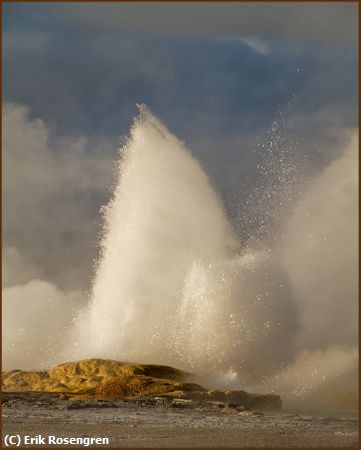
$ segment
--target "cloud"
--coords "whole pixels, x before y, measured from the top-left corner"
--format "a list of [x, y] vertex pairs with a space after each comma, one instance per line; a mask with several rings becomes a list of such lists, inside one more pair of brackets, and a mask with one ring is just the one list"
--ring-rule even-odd
[[[146, 32], [160, 35], [181, 36], [185, 38], [196, 37], [219, 37], [227, 35], [246, 37], [250, 35], [304, 45], [312, 45], [335, 48], [351, 45], [357, 47], [357, 3], [273, 3], [216, 3], [206, 4], [202, 3], [170, 4], [163, 3], [109, 4], [88, 4], [56, 5], [56, 22], [97, 31], [105, 31], [115, 33], [121, 31]], [[54, 11], [54, 5], [42, 7], [37, 10], [38, 21], [44, 26], [47, 16]], [[15, 9], [13, 5], [6, 5], [8, 10]], [[22, 7], [22, 11], [27, 11], [27, 7]]]
[[[133, 117], [136, 113], [135, 103], [145, 102], [179, 135], [197, 152], [199, 140], [204, 142], [205, 152], [217, 151], [219, 160], [238, 150], [232, 143], [245, 141], [252, 134], [254, 148], [279, 111], [285, 112], [296, 122], [298, 136], [311, 141], [324, 140], [325, 134], [340, 126], [355, 126], [357, 121], [357, 102], [354, 94], [357, 89], [357, 54], [348, 52], [338, 55], [333, 52], [317, 51], [311, 45], [301, 51], [298, 47], [283, 48], [251, 34], [244, 37], [202, 38], [184, 40], [170, 36], [165, 39], [144, 34], [124, 34], [90, 32], [82, 28], [70, 29], [66, 36], [58, 26], [42, 32], [51, 36], [43, 47], [35, 48], [28, 45], [29, 37], [24, 38], [24, 32], [17, 33], [15, 25], [11, 29], [12, 39], [17, 41], [16, 45], [5, 42], [7, 63], [5, 67], [5, 80], [12, 80], [6, 86], [4, 96], [7, 101], [25, 104], [39, 117], [48, 122], [54, 121], [57, 126], [54, 132], [59, 134], [80, 133], [90, 139], [107, 139], [116, 149], [119, 135], [127, 133]], [[223, 139], [229, 142], [221, 152], [214, 143]], [[310, 152], [312, 159], [317, 157], [317, 148]]]
[[[227, 4], [144, 5], [132, 4], [75, 4], [40, 5], [42, 6], [7, 5], [4, 40], [6, 61], [4, 99], [8, 101], [27, 105], [36, 116], [47, 122], [55, 121], [57, 126], [54, 132], [59, 134], [80, 133], [90, 139], [106, 139], [115, 149], [118, 144], [118, 135], [127, 133], [136, 112], [135, 103], [145, 102], [176, 134], [181, 136], [208, 165], [208, 153], [216, 154], [217, 164], [224, 159], [233, 159], [239, 149], [234, 142], [248, 142], [243, 154], [248, 153], [259, 143], [278, 111], [286, 111], [296, 124], [298, 137], [312, 143], [311, 158], [316, 160], [328, 132], [330, 153], [334, 144], [331, 130], [357, 125], [357, 47], [352, 36], [357, 31], [355, 5], [349, 4]], [[222, 173], [221, 178], [228, 178], [230, 173]], [[301, 142], [304, 148], [309, 148], [308, 143]]]

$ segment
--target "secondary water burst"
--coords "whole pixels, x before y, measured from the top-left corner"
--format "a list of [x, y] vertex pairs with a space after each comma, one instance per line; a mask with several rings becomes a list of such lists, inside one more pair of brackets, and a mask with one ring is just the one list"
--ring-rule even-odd
[[[322, 317], [309, 319], [304, 305], [310, 306], [311, 297], [302, 280], [306, 270], [292, 251], [307, 240], [300, 225], [309, 212], [307, 198], [316, 191], [322, 204], [324, 193], [319, 187], [311, 185], [299, 207], [283, 227], [280, 241], [285, 247], [277, 252], [259, 245], [255, 248], [248, 247], [238, 238], [227, 217], [221, 201], [201, 166], [184, 144], [171, 134], [161, 122], [143, 106], [132, 128], [130, 138], [122, 150], [118, 171], [118, 182], [111, 200], [104, 210], [105, 222], [100, 254], [89, 304], [76, 322], [73, 337], [78, 345], [70, 351], [73, 357], [98, 357], [172, 365], [194, 372], [215, 385], [221, 381], [238, 387], [253, 386], [259, 390], [287, 389], [294, 392], [296, 388], [295, 373], [302, 373], [310, 367], [315, 371], [320, 364], [312, 357], [314, 351], [319, 351], [319, 361], [327, 358], [326, 368], [333, 365], [332, 349], [339, 351], [337, 344], [347, 345], [348, 373], [355, 370], [354, 339], [333, 339], [331, 350], [315, 338], [310, 346], [308, 339], [314, 332], [314, 323], [322, 323]], [[354, 201], [356, 178], [348, 173], [338, 173], [335, 161], [341, 191], [348, 182], [348, 191], [344, 193], [347, 206]], [[301, 249], [306, 255], [315, 279], [318, 270], [327, 272], [328, 260]], [[316, 299], [323, 303], [314, 308], [318, 313], [327, 305], [327, 298], [323, 298], [324, 287], [320, 284]], [[350, 222], [352, 230], [346, 239], [355, 238], [353, 211], [349, 211], [351, 220], [340, 224], [347, 232]], [[350, 310], [354, 311], [356, 299], [354, 291], [347, 293]], [[347, 261], [354, 261], [356, 252], [350, 247], [346, 256]], [[323, 366], [318, 379], [329, 375]], [[354, 154], [355, 139], [346, 155]], [[339, 368], [330, 371], [338, 377], [343, 371]], [[324, 233], [333, 233], [332, 225], [330, 229], [322, 228]], [[356, 286], [356, 279], [350, 274], [352, 286]], [[320, 218], [323, 225], [322, 211], [316, 211]], [[327, 341], [328, 328], [322, 336]], [[331, 318], [325, 326], [332, 327]], [[310, 352], [303, 358], [303, 351]]]

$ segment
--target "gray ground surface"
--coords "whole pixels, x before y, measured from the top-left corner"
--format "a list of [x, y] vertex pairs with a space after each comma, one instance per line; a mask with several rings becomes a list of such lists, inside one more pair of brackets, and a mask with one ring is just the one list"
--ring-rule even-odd
[[110, 402], [96, 403], [80, 402], [69, 409], [70, 402], [66, 400], [53, 402], [38, 400], [30, 402], [7, 399], [3, 405], [3, 437], [7, 434], [36, 436], [40, 434], [44, 436], [54, 435], [58, 437], [109, 437], [110, 447], [354, 447], [358, 447], [358, 418], [352, 415], [327, 417], [325, 415], [283, 412], [275, 413], [267, 412], [256, 414], [248, 411], [242, 412], [230, 408], [220, 409], [213, 407], [202, 408], [149, 406], [132, 403]]

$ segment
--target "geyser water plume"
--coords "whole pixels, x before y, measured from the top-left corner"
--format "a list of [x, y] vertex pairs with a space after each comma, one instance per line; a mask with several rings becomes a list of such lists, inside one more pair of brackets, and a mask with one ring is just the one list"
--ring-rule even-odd
[[274, 372], [291, 359], [294, 351], [294, 337], [298, 328], [297, 315], [293, 302], [292, 292], [288, 284], [286, 274], [273, 258], [265, 252], [248, 250], [242, 254], [208, 264], [194, 263], [187, 275], [182, 300], [177, 316], [178, 326], [174, 331], [173, 341], [180, 347], [180, 360], [197, 373], [210, 376], [209, 382], [215, 382], [226, 373], [236, 372], [238, 376], [234, 381], [236, 386], [241, 376], [243, 383], [250, 379], [259, 379]]
[[[280, 393], [288, 406], [340, 406], [339, 398], [355, 398], [357, 390], [357, 273], [357, 170], [357, 134], [334, 162], [305, 186], [297, 201], [283, 203], [285, 211], [276, 211], [281, 218], [264, 239], [259, 234], [250, 248], [252, 238], [245, 244], [236, 235], [219, 198], [202, 168], [183, 143], [170, 133], [144, 106], [135, 121], [128, 142], [121, 151], [117, 184], [112, 198], [104, 210], [104, 227], [100, 253], [88, 306], [75, 321], [72, 339], [75, 343], [67, 353], [66, 358], [97, 357], [171, 365], [197, 373], [201, 384], [216, 387], [229, 387]], [[257, 202], [256, 212], [267, 205]]]
[[100, 255], [89, 308], [79, 322], [78, 345], [82, 356], [97, 356], [136, 361], [170, 364], [202, 374], [219, 375], [230, 371], [241, 372], [246, 376], [259, 377], [274, 371], [291, 358], [293, 353], [293, 336], [297, 327], [297, 318], [285, 272], [267, 252], [245, 250], [233, 232], [220, 200], [201, 167], [182, 142], [171, 133], [143, 106], [132, 128], [130, 138], [122, 152], [119, 167], [119, 180], [112, 199], [105, 209], [105, 225]]
[[226, 257], [238, 245], [226, 220], [220, 201], [209, 185], [209, 181], [196, 161], [178, 140], [167, 131], [164, 126], [143, 108], [132, 130], [130, 141], [123, 151], [121, 164], [119, 168], [119, 182], [112, 200], [105, 210], [106, 227], [102, 245], [101, 259], [94, 284], [90, 319], [94, 337], [93, 350], [100, 354], [108, 353], [111, 348], [112, 354], [140, 358], [151, 350], [150, 340], [160, 333], [165, 346], [169, 338], [169, 321], [183, 289], [183, 283], [190, 265], [195, 260], [210, 261]]
[[[269, 144], [259, 147], [261, 166], [256, 177], [251, 177], [255, 191], [249, 195], [238, 224], [230, 223], [221, 202], [200, 165], [182, 143], [144, 108], [133, 126], [130, 138], [120, 156], [118, 182], [111, 201], [104, 210], [104, 230], [100, 253], [88, 305], [78, 313], [84, 302], [82, 291], [61, 288], [46, 279], [43, 269], [22, 250], [12, 246], [4, 249], [3, 298], [3, 370], [46, 368], [66, 360], [93, 356], [143, 362], [168, 364], [200, 374], [198, 382], [208, 387], [233, 388], [280, 393], [285, 406], [322, 407], [332, 408], [355, 405], [358, 398], [358, 323], [357, 319], [358, 265], [358, 133], [351, 131], [349, 141], [339, 149], [339, 157], [299, 187], [303, 169], [299, 170], [299, 158], [280, 134], [281, 128], [273, 125]], [[38, 136], [37, 145], [44, 143], [42, 126], [29, 126], [17, 119], [15, 124]], [[245, 196], [233, 189], [238, 201], [243, 203]], [[237, 211], [234, 204], [228, 211], [236, 219]], [[47, 160], [49, 152], [45, 146], [43, 157]]]

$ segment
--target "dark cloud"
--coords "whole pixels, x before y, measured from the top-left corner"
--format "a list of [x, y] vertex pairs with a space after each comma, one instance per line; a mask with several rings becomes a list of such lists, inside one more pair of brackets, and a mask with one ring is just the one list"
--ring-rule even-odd
[[26, 104], [39, 116], [48, 121], [54, 120], [60, 130], [80, 130], [88, 135], [111, 135], [114, 139], [128, 130], [133, 116], [136, 112], [135, 103], [143, 102], [149, 105], [173, 130], [187, 139], [206, 134], [238, 134], [268, 128], [277, 110], [285, 110], [292, 102], [293, 109], [307, 117], [327, 114], [348, 125], [355, 125], [357, 103], [353, 95], [357, 86], [356, 53], [339, 55], [311, 47], [302, 49], [276, 44], [266, 51], [255, 40], [195, 38], [191, 40], [172, 37], [167, 39], [141, 34], [90, 32], [86, 27], [74, 29], [65, 34], [59, 25], [54, 30], [39, 32], [10, 30], [5, 36], [5, 52], [7, 63], [5, 67], [4, 86], [4, 100]]
[[[303, 45], [318, 45], [332, 48], [357, 45], [357, 2], [344, 2], [334, 3], [320, 2], [298, 3], [294, 2], [252, 3], [229, 3], [225, 2], [213, 3], [183, 3], [109, 3], [103, 2], [87, 4], [73, 2], [69, 4], [56, 3], [51, 5], [21, 6], [6, 5], [8, 12], [17, 9], [25, 16], [29, 16], [43, 28], [50, 27], [49, 21], [66, 28], [75, 27], [100, 32], [104, 31], [114, 33], [127, 30], [133, 33], [150, 33], [169, 36], [179, 36], [189, 38], [200, 37], [240, 36], [245, 37], [259, 36], [269, 40], [277, 39]], [[21, 25], [21, 16], [17, 20]]]

